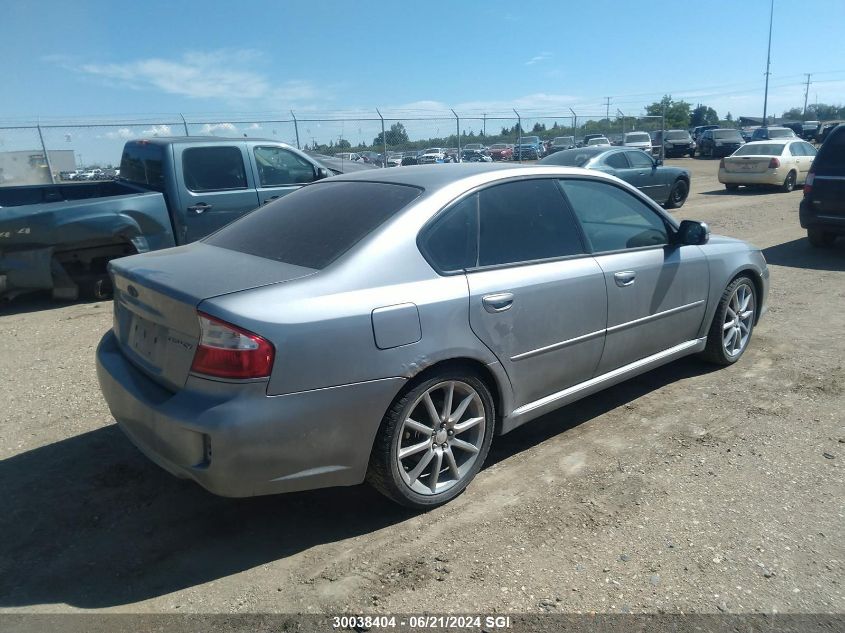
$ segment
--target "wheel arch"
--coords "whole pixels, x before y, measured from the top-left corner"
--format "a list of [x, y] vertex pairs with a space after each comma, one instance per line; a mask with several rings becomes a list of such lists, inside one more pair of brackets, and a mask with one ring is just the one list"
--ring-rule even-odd
[[737, 271], [731, 278], [726, 286], [728, 286], [741, 276], [749, 277], [754, 285], [756, 296], [758, 303], [758, 308], [755, 312], [754, 324], [756, 325], [760, 318], [759, 302], [764, 292], [764, 284], [762, 276], [755, 268], [748, 266]]

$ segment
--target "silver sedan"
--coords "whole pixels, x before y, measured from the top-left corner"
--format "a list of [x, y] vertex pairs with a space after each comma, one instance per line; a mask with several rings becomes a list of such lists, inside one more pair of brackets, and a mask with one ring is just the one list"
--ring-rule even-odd
[[690, 221], [678, 222], [634, 188], [610, 175], [574, 168], [464, 164], [363, 172], [319, 181], [260, 208], [200, 242], [113, 261], [110, 268], [115, 290], [114, 326], [97, 350], [98, 378], [107, 403], [128, 438], [155, 463], [222, 496], [247, 496], [368, 482], [395, 501], [416, 508], [431, 508], [457, 496], [481, 469], [493, 439], [541, 415], [638, 374], [692, 353], [724, 366], [739, 360], [765, 307], [770, 275], [760, 250], [738, 240], [710, 235], [706, 224]]

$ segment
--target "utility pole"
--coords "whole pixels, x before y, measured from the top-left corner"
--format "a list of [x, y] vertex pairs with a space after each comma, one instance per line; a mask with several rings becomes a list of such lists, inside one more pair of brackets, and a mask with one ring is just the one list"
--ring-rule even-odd
[[573, 109], [569, 108], [570, 112], [572, 113], [573, 121], [573, 135], [577, 137], [577, 115]]
[[807, 105], [808, 97], [810, 82], [811, 74], [806, 72], [807, 82], [806, 80], [805, 94], [803, 112], [803, 117], [806, 121]]
[[611, 97], [605, 97], [606, 103], [606, 119], [609, 125], [609, 110], [611, 99]]
[[774, 0], [771, 0], [770, 11], [770, 19], [768, 43], [767, 62], [765, 77], [764, 107], [763, 114], [763, 127], [767, 127], [767, 107], [768, 89], [770, 70], [771, 46], [772, 27], [773, 17], [773, 12]]

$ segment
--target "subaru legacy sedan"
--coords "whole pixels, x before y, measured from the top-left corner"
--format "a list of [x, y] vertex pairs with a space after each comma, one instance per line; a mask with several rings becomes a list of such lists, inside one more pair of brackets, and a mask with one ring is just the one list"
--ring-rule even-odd
[[310, 185], [256, 210], [197, 243], [113, 261], [114, 323], [97, 348], [97, 376], [111, 412], [129, 439], [155, 463], [222, 496], [248, 496], [369, 482], [391, 499], [416, 509], [432, 508], [457, 496], [480, 471], [494, 438], [546, 413], [657, 366], [694, 353], [724, 366], [741, 358], [765, 307], [770, 275], [760, 250], [738, 240], [710, 235], [707, 225], [689, 220], [679, 223], [646, 196], [617, 178], [597, 171], [553, 166], [521, 167], [475, 163], [372, 171], [334, 177]]

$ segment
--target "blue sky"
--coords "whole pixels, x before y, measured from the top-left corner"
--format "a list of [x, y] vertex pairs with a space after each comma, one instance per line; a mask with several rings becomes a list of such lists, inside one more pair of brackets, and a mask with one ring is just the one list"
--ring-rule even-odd
[[[611, 96], [611, 113], [637, 114], [663, 94], [713, 106], [720, 113], [761, 115], [769, 4], [767, 0], [533, 2], [370, 2], [296, 2], [172, 2], [112, 3], [0, 0], [0, 50], [4, 66], [0, 122], [81, 118], [135, 118], [177, 114], [223, 121], [297, 111], [300, 117], [376, 108], [396, 116], [456, 109], [461, 115], [508, 113], [513, 105], [526, 114], [568, 115], [570, 106], [582, 116], [604, 113], [604, 97]], [[845, 102], [845, 47], [842, 43], [845, 6], [844, 0], [809, 0], [799, 3], [775, 0], [770, 113], [803, 103], [803, 73], [813, 73], [809, 101]], [[309, 136], [370, 134], [369, 123], [364, 130], [309, 129]]]

